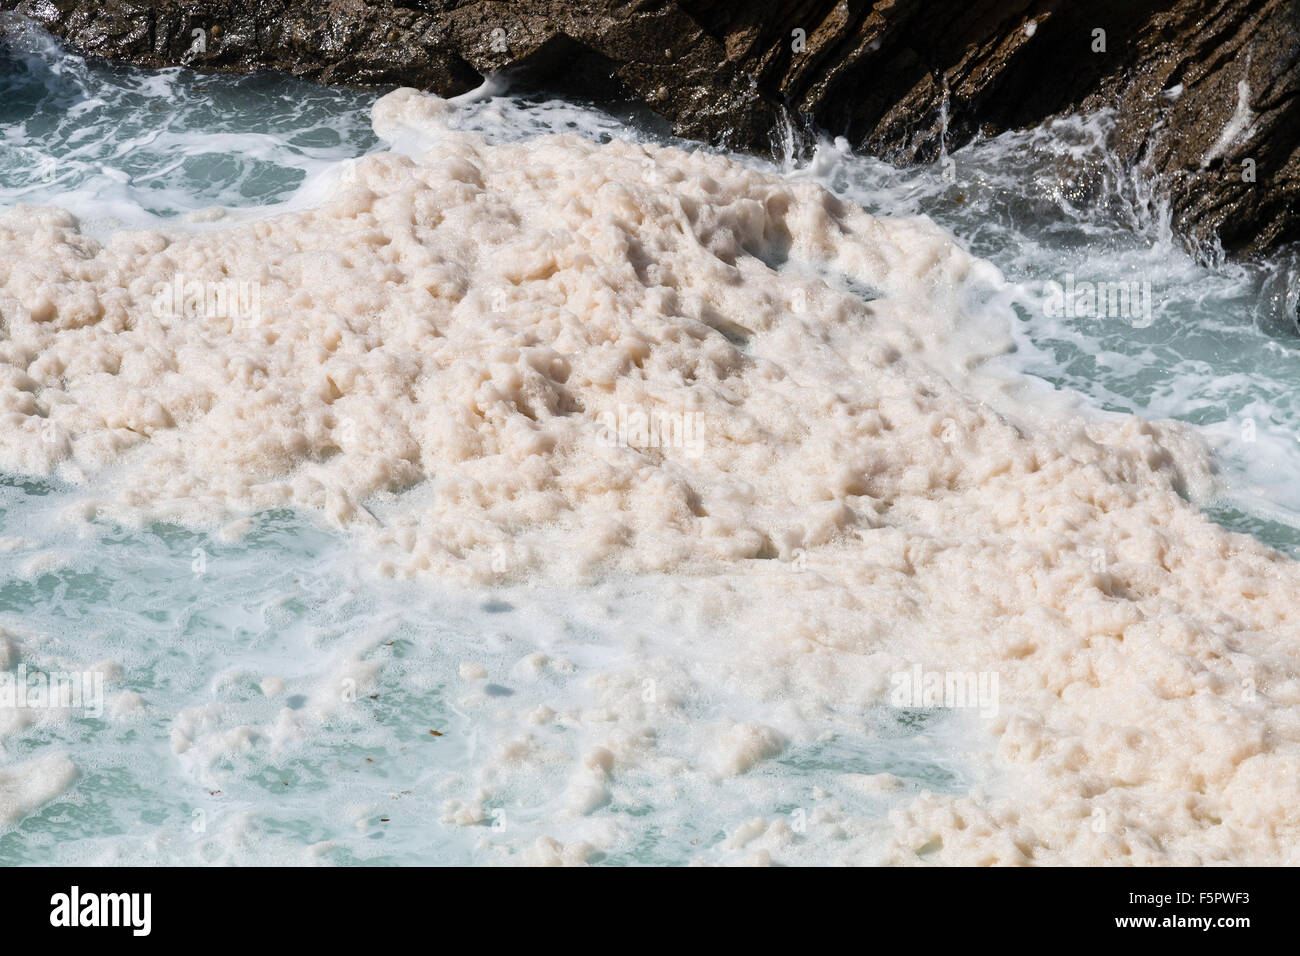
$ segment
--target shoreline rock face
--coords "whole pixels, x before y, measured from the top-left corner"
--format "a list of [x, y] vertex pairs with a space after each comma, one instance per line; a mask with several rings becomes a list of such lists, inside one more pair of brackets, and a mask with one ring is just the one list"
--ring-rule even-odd
[[1109, 109], [1117, 116], [1112, 147], [1119, 161], [1168, 200], [1175, 230], [1201, 251], [1217, 242], [1230, 254], [1262, 254], [1300, 237], [1300, 0], [884, 0], [528, 0], [316, 0], [0, 0], [0, 9], [17, 11], [44, 26], [79, 54], [153, 67], [182, 65], [207, 72], [276, 69], [315, 81], [344, 85], [411, 86], [449, 96], [474, 88], [489, 74], [504, 71], [528, 83], [639, 102], [668, 119], [678, 135], [749, 150], [771, 149], [774, 131], [787, 114], [848, 141], [855, 149], [901, 164], [931, 161], [981, 135], [1034, 126], [1053, 116]]

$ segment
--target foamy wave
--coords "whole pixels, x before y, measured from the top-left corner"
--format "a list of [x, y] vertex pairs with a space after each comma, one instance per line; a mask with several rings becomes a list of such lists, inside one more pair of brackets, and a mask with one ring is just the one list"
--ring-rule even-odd
[[[1000, 699], [991, 726], [1011, 786], [958, 799], [925, 795], [897, 816], [887, 850], [852, 821], [826, 816], [844, 859], [970, 862], [1294, 862], [1300, 730], [1296, 717], [1296, 565], [1265, 547], [1217, 528], [1183, 499], [1209, 483], [1203, 450], [1180, 429], [1129, 419], [1103, 421], [1000, 402], [975, 367], [1008, 347], [1007, 332], [972, 303], [997, 292], [1000, 276], [926, 219], [876, 218], [818, 186], [755, 171], [719, 155], [558, 135], [499, 145], [448, 127], [445, 102], [402, 89], [375, 105], [375, 128], [417, 154], [381, 153], [357, 161], [321, 207], [200, 234], [128, 231], [99, 242], [82, 236], [67, 213], [22, 207], [0, 217], [0, 409], [0, 468], [95, 483], [83, 514], [208, 523], [286, 504], [318, 509], [358, 534], [392, 576], [450, 575], [481, 582], [536, 575], [579, 580], [617, 572], [689, 572], [693, 599], [753, 643], [737, 646], [756, 697], [814, 709], [845, 698], [884, 702], [892, 673], [997, 674]], [[720, 776], [741, 774], [782, 750], [783, 731], [743, 721], [699, 762]], [[748, 826], [737, 845], [797, 860], [813, 852], [778, 826]], [[611, 722], [630, 732], [640, 718], [629, 686], [610, 699]]]

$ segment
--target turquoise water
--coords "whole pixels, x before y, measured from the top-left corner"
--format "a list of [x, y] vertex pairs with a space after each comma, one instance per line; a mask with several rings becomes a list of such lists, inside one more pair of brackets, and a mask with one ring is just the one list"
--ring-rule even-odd
[[[874, 212], [927, 214], [956, 234], [972, 252], [992, 260], [1016, 288], [1013, 326], [1017, 350], [999, 363], [1084, 396], [1093, 407], [1156, 419], [1169, 418], [1193, 424], [1216, 452], [1225, 482], [1222, 496], [1207, 509], [1218, 521], [1294, 555], [1300, 553], [1300, 492], [1294, 480], [1300, 466], [1300, 356], [1296, 317], [1300, 302], [1300, 253], [1291, 248], [1263, 262], [1226, 262], [1218, 249], [1185, 250], [1171, 232], [1167, 205], [1154, 188], [1119, 173], [1106, 145], [1110, 116], [1056, 120], [1041, 129], [978, 141], [952, 154], [952, 168], [897, 170], [871, 159], [845, 158], [824, 178], [828, 185]], [[1044, 307], [1045, 283], [1065, 284], [1069, 275], [1078, 283], [1150, 283], [1150, 316], [1052, 315]]]
[[5, 203], [43, 204], [57, 199], [86, 219], [136, 223], [218, 205], [257, 207], [286, 200], [314, 171], [377, 147], [367, 111], [375, 96], [301, 83], [270, 75], [207, 77], [184, 70], [143, 71], [121, 66], [94, 64], [63, 54], [50, 38], [10, 18], [15, 27], [0, 82], [0, 191]]
[[[690, 723], [705, 724], [737, 704], [705, 653], [664, 664], [655, 653], [670, 633], [678, 655], [693, 627], [646, 581], [610, 581], [573, 594], [523, 587], [480, 593], [379, 581], [345, 538], [306, 515], [267, 512], [239, 543], [167, 526], [132, 529], [101, 523], [83, 537], [59, 516], [77, 497], [70, 489], [8, 475], [0, 481], [0, 537], [28, 543], [0, 553], [0, 624], [15, 635], [24, 661], [79, 670], [112, 661], [106, 718], [41, 719], [4, 737], [0, 766], [67, 751], [81, 773], [75, 787], [0, 830], [0, 864], [59, 862], [227, 862], [340, 863], [493, 862], [482, 840], [507, 829], [527, 839], [546, 830], [566, 781], [546, 772], [497, 778], [480, 820], [467, 827], [446, 824], [447, 804], [476, 791], [484, 751], [510, 740], [518, 712], [559, 699], [577, 708], [592, 702], [589, 668], [636, 677], [663, 666], [696, 689], [689, 721], [662, 730], [662, 749], [687, 751]], [[985, 140], [953, 153], [952, 165], [902, 171], [822, 145], [815, 161], [794, 148], [782, 167], [748, 156], [743, 161], [816, 178], [875, 212], [928, 214], [1002, 269], [1013, 288], [1016, 352], [1001, 361], [1113, 411], [1177, 418], [1197, 426], [1218, 452], [1225, 490], [1209, 511], [1220, 522], [1300, 555], [1300, 464], [1295, 259], [1243, 266], [1190, 255], [1173, 240], [1159, 196], [1115, 170], [1105, 149], [1106, 116]], [[216, 205], [263, 213], [293, 199], [334, 164], [377, 148], [367, 112], [377, 93], [336, 90], [269, 76], [212, 77], [87, 64], [38, 33], [19, 30], [0, 80], [0, 203], [55, 203], [73, 210], [91, 231], [161, 221]], [[893, 773], [904, 783], [888, 796], [837, 792], [849, 811], [874, 819], [921, 790], [961, 793], [980, 779], [955, 719], [924, 712], [852, 714], [827, 715], [824, 736], [727, 783], [688, 782], [666, 803], [658, 774], [630, 769], [599, 812], [620, 830], [619, 850], [590, 862], [636, 864], [731, 858], [723, 836], [745, 817], [794, 813], [813, 787], [833, 788], [842, 774]], [[664, 140], [654, 123], [540, 95], [516, 93], [463, 104], [458, 122], [494, 138], [520, 138], [550, 131]], [[1053, 317], [1041, 308], [1045, 282], [1151, 282], [1150, 321], [1097, 316]], [[573, 664], [536, 682], [521, 678], [518, 663], [534, 653]], [[584, 744], [560, 722], [537, 731], [557, 752], [574, 753]], [[487, 674], [470, 695], [460, 668], [468, 662]], [[32, 551], [54, 556], [34, 566]]]
[[[442, 824], [444, 797], [475, 770], [476, 752], [496, 747], [516, 732], [515, 713], [560, 699], [579, 707], [595, 703], [584, 679], [590, 668], [636, 680], [650, 671], [656, 640], [691, 628], [672, 608], [653, 603], [653, 582], [617, 581], [577, 595], [522, 587], [478, 594], [382, 581], [368, 575], [344, 538], [299, 514], [265, 512], [238, 545], [164, 525], [139, 530], [105, 526], [100, 535], [83, 540], [51, 534], [71, 493], [44, 483], [10, 481], [0, 486], [0, 525], [6, 533], [53, 538], [63, 561], [33, 574], [0, 564], [0, 622], [12, 627], [32, 660], [115, 661], [121, 670], [107, 692], [107, 715], [40, 724], [6, 739], [6, 756], [18, 763], [53, 749], [70, 753], [81, 772], [75, 789], [0, 831], [0, 863], [353, 863], [386, 864], [491, 862], [475, 849], [481, 834], [542, 832], [554, 824], [564, 777], [526, 774], [498, 781], [482, 822], [467, 827]], [[880, 712], [859, 721], [859, 729], [793, 748], [740, 780], [688, 784], [672, 807], [661, 804], [662, 778], [648, 770], [629, 769], [603, 811], [621, 820], [620, 850], [590, 862], [668, 864], [717, 850], [734, 822], [756, 814], [788, 814], [813, 785], [832, 786], [838, 774], [892, 772], [905, 782], [889, 799], [857, 795], [848, 806], [873, 817], [918, 791], [962, 792], [975, 781], [941, 733], [945, 714]], [[676, 725], [662, 728], [661, 748], [686, 755], [691, 729], [743, 705], [710, 678], [711, 662], [683, 661], [676, 677], [692, 682], [691, 706]], [[489, 675], [478, 703], [507, 700], [508, 714], [466, 704], [458, 667], [472, 660]], [[537, 682], [520, 673], [519, 660], [537, 652], [574, 662], [574, 669]], [[560, 751], [581, 745], [575, 733], [557, 725], [537, 732]], [[131, 693], [148, 702], [138, 711], [118, 712], [116, 703]], [[193, 729], [193, 746], [178, 752], [176, 728]], [[286, 685], [269, 696], [261, 684], [267, 674]]]

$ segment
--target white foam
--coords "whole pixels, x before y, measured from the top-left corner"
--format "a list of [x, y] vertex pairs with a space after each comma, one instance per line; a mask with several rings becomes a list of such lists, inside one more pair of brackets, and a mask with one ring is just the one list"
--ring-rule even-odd
[[[605, 679], [581, 725], [606, 727], [594, 750], [557, 757], [523, 736], [480, 762], [444, 809], [450, 824], [482, 822], [493, 779], [564, 772], [553, 828], [529, 847], [540, 862], [585, 860], [586, 847], [619, 842], [586, 821], [616, 787], [620, 763], [668, 779], [675, 773], [747, 778], [808, 732], [808, 714], [884, 707], [891, 672], [998, 673], [999, 716], [989, 722], [1005, 781], [960, 797], [925, 794], [893, 814], [891, 829], [828, 805], [816, 813], [825, 842], [799, 840], [784, 820], [743, 825], [731, 844], [753, 862], [828, 858], [870, 862], [1294, 862], [1300, 734], [1296, 713], [1296, 565], [1267, 548], [1214, 526], [1181, 496], [1209, 487], [1208, 459], [1184, 429], [1127, 418], [1101, 421], [1028, 405], [977, 367], [1011, 341], [987, 303], [1009, 292], [999, 273], [926, 219], [873, 217], [815, 184], [763, 173], [714, 154], [563, 136], [494, 144], [448, 125], [449, 104], [404, 89], [375, 104], [375, 127], [418, 155], [375, 154], [350, 165], [321, 207], [203, 233], [121, 233], [99, 244], [57, 211], [19, 208], [0, 220], [0, 307], [9, 323], [0, 368], [3, 468], [88, 482], [108, 514], [204, 523], [289, 504], [319, 510], [366, 541], [382, 571], [397, 577], [568, 581], [671, 572], [681, 600], [716, 636], [720, 681], [744, 700], [708, 728], [691, 724], [687, 699], [667, 718], [644, 711], [635, 681]], [[155, 314], [150, 296], [179, 272], [207, 281], [254, 280], [263, 290], [260, 322]], [[599, 416], [620, 406], [702, 416], [706, 437], [701, 451], [609, 437]], [[203, 707], [185, 716], [175, 741], [199, 773], [251, 739]], [[645, 736], [650, 720], [672, 720], [683, 743], [670, 755]], [[469, 700], [520, 721], [543, 705]], [[680, 647], [656, 659], [667, 671], [688, 666]], [[870, 303], [844, 290], [849, 284], [879, 291]]]

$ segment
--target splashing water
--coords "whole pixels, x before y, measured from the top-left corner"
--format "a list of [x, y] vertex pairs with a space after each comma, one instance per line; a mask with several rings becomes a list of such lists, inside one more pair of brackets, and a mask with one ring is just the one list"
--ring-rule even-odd
[[[671, 761], [699, 749], [689, 730], [664, 726], [657, 757], [604, 789], [599, 780], [510, 771], [523, 714], [547, 748], [601, 764], [600, 741], [565, 716], [601, 709], [612, 686], [691, 699], [697, 728], [744, 711], [757, 725], [768, 719], [727, 664], [744, 637], [692, 612], [692, 583], [630, 576], [572, 592], [519, 585], [479, 595], [375, 579], [345, 536], [300, 513], [259, 513], [242, 539], [160, 525], [131, 529], [100, 521], [90, 537], [53, 529], [74, 492], [55, 483], [7, 476], [0, 488], [0, 624], [11, 633], [12, 657], [42, 669], [100, 669], [111, 678], [103, 717], [31, 712], [0, 731], [0, 862], [494, 862], [491, 835], [514, 832], [532, 859], [619, 863], [731, 862], [745, 855], [744, 819], [799, 814], [812, 791], [833, 791], [847, 816], [878, 821], [922, 790], [949, 794], [998, 784], [983, 743], [958, 717], [842, 709], [807, 718], [817, 731], [745, 777], [672, 783]], [[1099, 411], [1187, 421], [1215, 448], [1222, 481], [1210, 515], [1279, 549], [1300, 555], [1300, 388], [1295, 335], [1297, 258], [1284, 254], [1267, 263], [1198, 262], [1173, 239], [1167, 207], [1142, 175], [1122, 168], [1105, 145], [1112, 118], [1103, 113], [975, 142], [930, 167], [901, 170], [851, 153], [843, 141], [819, 141], [805, 163], [800, 134], [790, 125], [784, 163], [733, 155], [742, 165], [816, 182], [880, 215], [927, 214], [1004, 273], [1003, 301], [1017, 349], [992, 364], [1053, 385]], [[0, 88], [0, 204], [60, 204], [93, 230], [152, 225], [226, 206], [236, 218], [304, 204], [350, 160], [381, 147], [369, 124], [375, 94], [336, 90], [269, 76], [220, 77], [89, 64], [16, 23]], [[456, 103], [455, 125], [500, 143], [567, 131], [595, 141], [670, 142], [656, 122], [543, 96], [491, 92]], [[1050, 308], [1054, 288], [1150, 287], [1145, 309]], [[553, 840], [557, 805], [577, 800], [602, 805], [610, 850], [592, 849], [589, 829]], [[6, 767], [49, 784], [36, 801], [6, 795]], [[75, 784], [47, 754], [66, 753], [79, 772]], [[484, 753], [492, 753], [493, 787], [483, 786]]]

